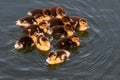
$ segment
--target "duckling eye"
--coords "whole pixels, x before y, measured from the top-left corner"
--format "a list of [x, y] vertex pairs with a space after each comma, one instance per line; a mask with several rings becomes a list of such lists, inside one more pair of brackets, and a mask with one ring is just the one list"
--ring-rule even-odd
[[48, 40], [44, 37], [42, 37], [43, 42], [44, 41], [46, 41]]
[[57, 54], [53, 54], [54, 58], [56, 55]]
[[24, 21], [24, 23], [27, 23], [27, 21]]
[[82, 24], [86, 24], [86, 22], [82, 22]]
[[78, 37], [77, 39], [76, 37], [76, 41], [79, 41]]

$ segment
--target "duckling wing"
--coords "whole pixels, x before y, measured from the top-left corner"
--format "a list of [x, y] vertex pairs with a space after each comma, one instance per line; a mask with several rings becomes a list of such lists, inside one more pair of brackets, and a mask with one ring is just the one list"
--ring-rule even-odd
[[51, 29], [53, 30], [52, 35], [55, 36], [62, 36], [60, 35], [65, 34], [65, 31], [63, 27], [61, 26], [55, 26]]
[[55, 47], [63, 49], [68, 49], [72, 47], [73, 47], [73, 42], [72, 44], [71, 40], [67, 39], [62, 39], [56, 43], [55, 46]]

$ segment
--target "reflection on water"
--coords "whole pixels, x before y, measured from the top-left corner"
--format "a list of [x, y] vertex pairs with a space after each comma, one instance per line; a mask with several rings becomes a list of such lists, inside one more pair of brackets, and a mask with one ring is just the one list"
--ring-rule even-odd
[[[119, 70], [120, 65], [119, 64], [120, 55], [119, 54], [120, 50], [119, 49], [120, 47], [118, 43], [119, 39], [120, 41], [119, 34], [120, 32], [118, 20], [119, 22], [120, 20], [119, 16], [120, 12], [118, 8], [120, 7], [119, 3], [120, 1], [119, 0], [113, 1], [105, 0], [96, 0], [96, 2], [92, 2], [91, 0], [82, 1], [76, 0], [77, 1], [72, 0], [68, 1], [67, 0], [59, 1], [51, 1], [31, 0], [27, 1], [23, 0], [17, 1], [12, 1], [8, 0], [6, 1], [1, 1], [0, 4], [0, 14], [1, 12], [0, 21], [0, 37], [1, 35], [0, 42], [0, 80], [67, 80], [97, 80], [119, 80], [120, 78], [118, 74], [120, 73]], [[70, 60], [69, 60], [62, 64], [54, 66], [50, 66], [45, 62], [46, 56], [47, 55], [42, 55], [38, 50], [34, 48], [26, 50], [18, 51], [13, 48], [13, 46], [15, 42], [22, 34], [21, 28], [15, 25], [15, 21], [19, 18], [25, 16], [30, 9], [37, 8], [46, 8], [54, 5], [59, 5], [65, 9], [69, 16], [70, 15], [74, 15], [84, 17], [88, 20], [90, 28], [87, 32], [83, 32], [79, 33], [81, 41], [81, 45], [79, 48], [71, 50], [72, 55], [70, 56]]]

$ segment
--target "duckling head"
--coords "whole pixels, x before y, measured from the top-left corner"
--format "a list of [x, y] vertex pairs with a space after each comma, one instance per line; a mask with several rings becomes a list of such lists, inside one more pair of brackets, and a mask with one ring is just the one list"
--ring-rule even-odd
[[22, 42], [16, 41], [15, 45], [14, 46], [15, 49], [20, 49], [25, 48], [22, 46], [24, 46]]
[[56, 12], [57, 15], [56, 18], [61, 18], [66, 15], [64, 10], [60, 7], [57, 7]]
[[50, 50], [50, 46], [51, 47], [49, 39], [45, 36], [44, 35], [42, 32], [41, 34], [37, 36], [37, 40], [36, 45], [37, 48], [42, 51], [46, 51]]
[[69, 16], [63, 16], [62, 18], [62, 22], [65, 24], [70, 24], [71, 19], [70, 18]]
[[55, 51], [51, 51], [49, 54], [47, 59], [46, 60], [47, 63], [51, 65], [62, 63], [68, 58], [69, 58], [70, 54], [68, 51], [64, 50], [57, 50]]
[[51, 19], [52, 18], [51, 13], [52, 12], [48, 9], [44, 9], [43, 11], [44, 17], [45, 15], [45, 20], [47, 20], [47, 21]]
[[30, 10], [27, 14], [31, 16], [35, 16], [37, 14], [43, 14], [43, 9], [34, 9]]
[[43, 30], [44, 33], [47, 33], [47, 28], [48, 26], [46, 22], [42, 22], [39, 24], [39, 28]]
[[68, 36], [72, 36], [73, 34], [73, 28], [71, 24], [65, 24], [64, 26], [64, 30], [67, 32]]
[[76, 43], [77, 46], [80, 46], [80, 40], [78, 36], [76, 35], [74, 35], [70, 37], [71, 41], [75, 43]]
[[80, 26], [78, 28], [79, 31], [84, 31], [88, 29], [88, 24], [86, 19], [82, 18], [79, 20], [79, 24]]
[[16, 21], [16, 25], [23, 27], [25, 27], [25, 28], [29, 26], [34, 24], [35, 26], [37, 24], [36, 21], [33, 16], [26, 16], [22, 18], [21, 18]]

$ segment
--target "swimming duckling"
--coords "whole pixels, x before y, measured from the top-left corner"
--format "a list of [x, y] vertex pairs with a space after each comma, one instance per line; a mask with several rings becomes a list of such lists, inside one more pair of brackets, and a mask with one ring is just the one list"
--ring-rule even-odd
[[86, 31], [89, 27], [88, 28], [88, 23], [86, 19], [82, 18], [79, 20], [79, 26], [75, 27], [78, 29], [76, 30], [82, 31]]
[[30, 47], [32, 47], [34, 44], [33, 40], [28, 36], [22, 36], [24, 37], [20, 37], [16, 42], [14, 46], [15, 49], [24, 49]]
[[50, 35], [62, 38], [67, 37], [73, 35], [73, 29], [71, 25], [70, 24], [66, 24], [64, 25], [60, 26], [62, 25], [58, 26], [53, 26], [53, 27], [49, 29], [47, 33]]
[[81, 18], [76, 16], [74, 16], [70, 18], [74, 21], [70, 23], [73, 25], [74, 25], [75, 30], [81, 31], [85, 31], [89, 28], [88, 25], [87, 20], [85, 18]]
[[35, 16], [37, 14], [43, 14], [43, 9], [33, 9], [29, 11], [28, 11], [27, 15], [31, 16]]
[[37, 41], [33, 39], [36, 39], [36, 36], [40, 33], [40, 29], [39, 26], [35, 25], [32, 25], [27, 28], [23, 29], [23, 32], [27, 35], [32, 38], [33, 41]]
[[60, 7], [59, 6], [56, 10], [56, 14], [57, 14], [56, 18], [61, 18], [66, 15], [65, 11]]
[[78, 36], [77, 35], [73, 35], [71, 36], [66, 38], [60, 39], [57, 43], [56, 42], [54, 46], [61, 49], [69, 49], [77, 47], [81, 46], [80, 45], [80, 40]]
[[54, 6], [50, 8], [51, 13], [53, 17], [58, 18], [63, 18], [61, 17], [66, 15], [65, 11], [60, 7], [58, 6]]
[[53, 18], [47, 22], [48, 26], [51, 28], [51, 27], [60, 25], [64, 25], [64, 24], [61, 19], [57, 18]]
[[66, 50], [61, 49], [63, 50], [58, 50], [49, 52], [48, 59], [47, 57], [46, 61], [49, 65], [53, 65], [65, 62], [68, 58], [69, 60], [70, 54], [70, 52]]
[[43, 14], [46, 21], [48, 21], [52, 18], [51, 11], [48, 9], [43, 9]]
[[46, 51], [50, 50], [51, 46], [51, 44], [48, 38], [42, 33], [41, 33], [36, 37], [37, 39], [35, 40], [38, 40], [34, 42], [36, 46], [36, 48], [37, 48], [42, 51]]
[[20, 26], [24, 28], [28, 28], [27, 27], [34, 24], [35, 26], [37, 24], [36, 21], [33, 16], [26, 16], [22, 18], [21, 18], [16, 21], [16, 25]]
[[44, 51], [48, 51], [50, 48], [50, 42], [48, 38], [42, 33], [41, 34], [38, 26], [31, 26], [25, 29], [24, 30], [24, 34], [25, 32], [27, 36], [28, 35], [31, 39], [32, 38], [33, 41], [35, 45], [39, 50]]

